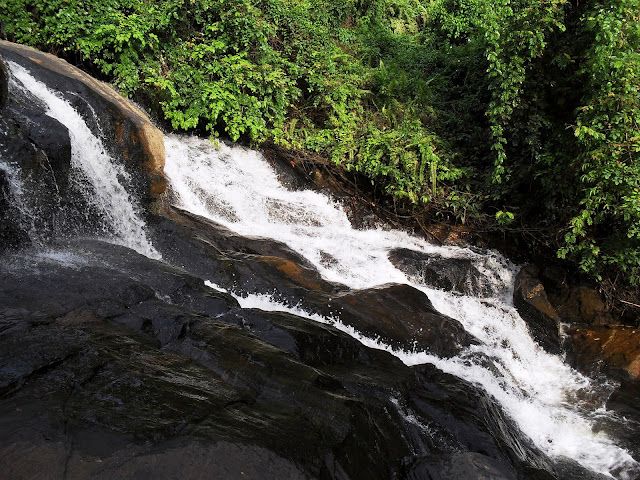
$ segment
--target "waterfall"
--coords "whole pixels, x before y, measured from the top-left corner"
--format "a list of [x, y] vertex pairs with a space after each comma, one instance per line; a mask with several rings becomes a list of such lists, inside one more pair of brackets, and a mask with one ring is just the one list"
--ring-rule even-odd
[[35, 227], [35, 214], [32, 207], [29, 203], [25, 193], [24, 186], [22, 181], [20, 168], [13, 163], [6, 160], [0, 150], [0, 168], [7, 182], [8, 193], [11, 197], [12, 205], [16, 209], [18, 217], [18, 221], [27, 233], [31, 242], [35, 243], [39, 240], [37, 230]]
[[20, 88], [39, 99], [46, 107], [46, 115], [57, 120], [68, 128], [71, 142], [72, 168], [78, 184], [82, 186], [84, 198], [99, 210], [104, 220], [106, 229], [113, 237], [113, 241], [133, 249], [149, 257], [159, 259], [160, 255], [151, 244], [147, 237], [144, 222], [140, 215], [140, 210], [135, 200], [127, 191], [124, 185], [129, 182], [130, 178], [126, 170], [111, 157], [101, 139], [95, 136], [82, 117], [70, 103], [50, 89], [43, 83], [36, 79], [23, 67], [13, 62], [8, 62], [12, 78], [12, 87]]
[[[439, 358], [421, 350], [419, 344], [413, 352], [398, 351], [378, 341], [366, 337], [337, 321], [306, 310], [304, 304], [292, 306], [279, 303], [268, 295], [251, 292], [232, 292], [243, 306], [286, 311], [336, 326], [368, 346], [389, 351], [408, 365], [432, 363], [442, 370], [480, 386], [495, 398], [536, 446], [552, 457], [568, 457], [595, 471], [629, 480], [640, 472], [638, 463], [610, 437], [597, 431], [596, 418], [610, 415], [604, 408], [608, 391], [566, 365], [560, 357], [547, 353], [532, 339], [525, 323], [511, 303], [515, 266], [496, 253], [479, 253], [466, 248], [434, 246], [419, 238], [400, 231], [381, 228], [354, 230], [341, 204], [328, 196], [312, 190], [292, 191], [283, 186], [269, 163], [257, 152], [222, 144], [215, 148], [208, 140], [170, 135], [165, 140], [167, 155], [165, 172], [170, 181], [179, 207], [212, 220], [242, 235], [261, 236], [283, 242], [312, 262], [325, 279], [358, 289], [394, 282], [412, 285], [425, 293], [438, 311], [457, 320], [481, 342], [451, 359]], [[491, 295], [484, 298], [456, 294], [430, 288], [395, 268], [388, 258], [389, 251], [396, 248], [405, 248], [440, 257], [471, 259], [491, 285]], [[492, 366], [477, 363], [478, 353], [491, 360]], [[220, 289], [214, 283], [208, 282], [209, 287]]]

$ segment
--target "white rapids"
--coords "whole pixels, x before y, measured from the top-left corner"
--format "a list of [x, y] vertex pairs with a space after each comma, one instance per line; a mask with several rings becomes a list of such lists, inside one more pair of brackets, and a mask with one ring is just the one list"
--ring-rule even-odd
[[12, 76], [12, 87], [23, 89], [39, 99], [45, 106], [47, 115], [57, 120], [68, 128], [71, 144], [72, 168], [80, 177], [80, 183], [83, 187], [85, 198], [100, 210], [114, 241], [152, 258], [159, 259], [160, 255], [148, 240], [144, 222], [139, 213], [139, 208], [134, 199], [127, 191], [121, 180], [128, 180], [129, 176], [125, 169], [111, 157], [101, 139], [95, 136], [82, 117], [70, 103], [50, 89], [43, 83], [33, 77], [29, 71], [20, 65], [9, 61], [8, 65]]
[[[438, 311], [459, 320], [481, 343], [450, 359], [442, 359], [422, 351], [418, 344], [413, 352], [398, 351], [333, 319], [307, 312], [303, 304], [293, 306], [280, 303], [267, 295], [248, 292], [232, 292], [244, 307], [286, 311], [325, 323], [331, 323], [368, 346], [388, 351], [408, 365], [430, 363], [445, 371], [480, 386], [498, 400], [505, 410], [538, 447], [552, 457], [568, 457], [594, 471], [626, 480], [634, 478], [640, 471], [640, 465], [611, 438], [596, 429], [596, 418], [608, 415], [599, 387], [564, 363], [560, 357], [548, 354], [532, 339], [526, 325], [511, 303], [515, 267], [497, 253], [479, 253], [460, 247], [439, 247], [401, 231], [380, 228], [359, 230], [353, 228], [340, 204], [326, 195], [311, 190], [291, 191], [280, 182], [274, 170], [258, 152], [222, 144], [216, 147], [206, 139], [168, 135], [165, 140], [167, 154], [165, 172], [171, 183], [177, 206], [221, 224], [242, 235], [267, 237], [285, 243], [314, 264], [324, 278], [357, 289], [393, 282], [409, 284], [423, 291]], [[438, 256], [471, 258], [496, 293], [486, 298], [459, 295], [430, 288], [411, 279], [394, 267], [387, 257], [389, 251], [395, 248], [406, 248]], [[474, 362], [479, 352], [493, 361], [492, 369]], [[220, 289], [214, 283], [206, 282], [210, 287]]]

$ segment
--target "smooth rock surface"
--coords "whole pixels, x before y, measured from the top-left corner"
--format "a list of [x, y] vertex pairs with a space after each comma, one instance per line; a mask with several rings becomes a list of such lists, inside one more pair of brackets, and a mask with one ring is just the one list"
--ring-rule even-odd
[[[458, 462], [446, 459], [463, 451], [482, 453], [482, 460], [467, 462], [464, 472], [504, 471], [516, 479], [524, 467], [508, 446], [515, 441], [528, 458], [539, 458], [538, 473], [552, 468], [543, 455], [517, 437], [517, 429], [510, 424], [510, 440], [503, 439], [505, 417], [496, 403], [489, 401], [480, 415], [475, 399], [487, 398], [473, 386], [428, 366], [412, 369], [385, 352], [369, 349], [332, 327], [288, 314], [241, 309], [232, 297], [205, 287], [202, 281], [177, 268], [146, 258], [123, 247], [86, 240], [68, 243], [48, 252], [29, 251], [4, 257], [0, 267], [0, 458], [10, 459], [9, 471], [13, 479], [30, 478], [47, 464], [46, 478], [120, 478], [132, 476], [170, 478], [178, 471], [193, 479], [240, 472], [251, 478], [399, 478], [410, 463], [434, 454], [448, 466]], [[408, 406], [428, 429], [424, 431], [405, 419], [402, 406]], [[443, 473], [430, 478], [447, 478], [448, 467], [441, 467]]]
[[491, 287], [484, 275], [479, 271], [470, 258], [448, 258], [436, 256], [430, 256], [424, 253], [404, 248], [393, 249], [389, 254], [389, 259], [394, 266], [412, 278], [438, 289], [457, 292], [463, 294], [485, 296], [492, 293]]
[[551, 353], [557, 354], [561, 352], [560, 341], [560, 317], [548, 299], [543, 285], [538, 278], [539, 270], [534, 265], [527, 265], [521, 269], [516, 278], [514, 288], [513, 301], [521, 317], [525, 320], [534, 339], [544, 348]]

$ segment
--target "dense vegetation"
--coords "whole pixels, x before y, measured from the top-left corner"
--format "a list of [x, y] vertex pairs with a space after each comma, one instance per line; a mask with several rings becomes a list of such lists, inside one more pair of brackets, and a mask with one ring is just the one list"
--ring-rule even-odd
[[162, 116], [176, 129], [193, 129], [257, 144], [268, 141], [293, 149], [317, 152], [349, 170], [362, 173], [387, 194], [451, 219], [531, 233], [530, 239], [552, 246], [560, 257], [571, 259], [592, 276], [618, 276], [631, 285], [640, 283], [640, 0], [40, 0], [10, 0], [0, 14], [6, 38], [61, 54], [107, 77], [124, 93], [160, 107]]

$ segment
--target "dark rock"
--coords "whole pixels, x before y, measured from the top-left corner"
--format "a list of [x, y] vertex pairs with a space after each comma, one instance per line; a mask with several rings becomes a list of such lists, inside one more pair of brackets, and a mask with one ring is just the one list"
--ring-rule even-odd
[[70, 166], [71, 151], [67, 129], [57, 121], [45, 115], [41, 105], [27, 93], [20, 90], [7, 90], [8, 71], [3, 65], [4, 73], [0, 81], [6, 93], [0, 117], [0, 150], [2, 154], [2, 162], [0, 166], [2, 197], [0, 211], [4, 225], [0, 227], [4, 241], [0, 248], [17, 247], [29, 243], [28, 239], [37, 241], [49, 236], [60, 213], [61, 196], [66, 187]]
[[369, 289], [351, 291], [331, 297], [325, 311], [327, 315], [340, 319], [344, 323], [355, 328], [359, 332], [371, 338], [378, 338], [392, 346], [407, 350], [424, 350], [441, 357], [450, 357], [459, 353], [462, 348], [477, 343], [476, 339], [466, 331], [459, 321], [446, 316], [435, 310], [427, 296], [422, 292], [408, 285], [389, 284]]
[[[487, 471], [497, 470], [507, 478], [513, 478], [517, 470], [528, 471], [526, 478], [536, 478], [534, 472], [542, 478], [549, 478], [548, 472], [552, 471], [553, 466], [549, 459], [537, 451], [528, 438], [519, 435], [518, 429], [493, 397], [460, 379], [445, 373], [430, 365], [421, 365], [413, 367], [420, 381], [418, 387], [409, 393], [409, 405], [419, 418], [430, 418], [435, 423], [429, 426], [432, 438], [437, 438], [462, 452], [473, 452], [482, 453], [485, 457], [467, 458], [462, 467], [469, 470], [476, 469], [478, 476]], [[445, 477], [451, 467], [450, 463], [436, 457], [436, 461], [430, 467]], [[499, 459], [503, 451], [510, 459], [509, 463], [498, 466], [489, 459]], [[467, 478], [476, 478], [472, 474]], [[442, 478], [434, 474], [434, 478]]]
[[29, 236], [25, 227], [22, 223], [20, 212], [16, 207], [16, 200], [12, 192], [6, 172], [0, 168], [0, 253], [6, 250], [15, 249], [30, 243]]
[[153, 219], [155, 235], [153, 240], [166, 260], [187, 270], [205, 280], [210, 280], [224, 288], [234, 291], [271, 294], [276, 298], [296, 305], [301, 298], [305, 298], [310, 292], [331, 293], [346, 289], [324, 280], [311, 264], [284, 244], [268, 239], [242, 237], [211, 221], [170, 207], [162, 209], [163, 216]]
[[[169, 478], [177, 471], [185, 478], [221, 475], [235, 477], [239, 470], [250, 478], [397, 478], [411, 465], [412, 476], [421, 475], [427, 463], [438, 479], [462, 470], [473, 475], [496, 471], [518, 476], [523, 467], [512, 447], [534, 459], [538, 454], [524, 441], [515, 426], [507, 424], [498, 406], [486, 400], [484, 411], [473, 398], [487, 398], [474, 387], [429, 366], [410, 368], [386, 352], [369, 349], [331, 326], [283, 313], [240, 309], [231, 297], [204, 287], [202, 281], [177, 268], [148, 259], [122, 247], [86, 240], [66, 244], [64, 262], [26, 252], [6, 257], [0, 265], [0, 455], [9, 461], [10, 478], [29, 478], [46, 463], [48, 473], [69, 478], [146, 476]], [[425, 299], [402, 292], [403, 303], [427, 308]], [[401, 407], [411, 408], [417, 421], [430, 427], [423, 430], [404, 417]]]
[[534, 265], [527, 265], [520, 270], [515, 281], [513, 300], [519, 314], [525, 321], [534, 339], [547, 351], [554, 354], [560, 353], [560, 318], [554, 307], [550, 304], [543, 285], [538, 278], [539, 270]]
[[491, 287], [486, 278], [476, 267], [472, 259], [468, 258], [446, 258], [427, 254], [404, 248], [398, 248], [389, 252], [389, 259], [394, 266], [416, 281], [435, 288], [467, 295], [487, 296], [493, 293]]
[[[556, 460], [554, 469], [555, 477], [559, 479], [570, 478], [589, 480], [606, 480], [611, 478], [610, 476], [597, 473], [586, 468], [574, 461], [565, 457], [562, 457]], [[613, 472], [615, 477], [616, 472]]]
[[0, 57], [0, 112], [4, 108], [7, 102], [8, 98], [8, 80], [9, 82], [7, 66]]
[[638, 431], [640, 431], [640, 404], [637, 399], [640, 398], [640, 380], [628, 377], [620, 379], [618, 384], [609, 397], [606, 404], [606, 408], [611, 411], [616, 413], [619, 417], [624, 419], [624, 422], [618, 422], [610, 431], [615, 435], [616, 441], [630, 452], [633, 458], [637, 459], [640, 455], [640, 445], [637, 440]]
[[515, 480], [517, 477], [514, 471], [505, 470], [503, 465], [482, 454], [473, 452], [465, 452], [441, 458], [435, 457], [429, 457], [420, 461], [413, 466], [406, 478], [413, 480], [426, 479], [457, 480], [462, 479], [487, 480]]

